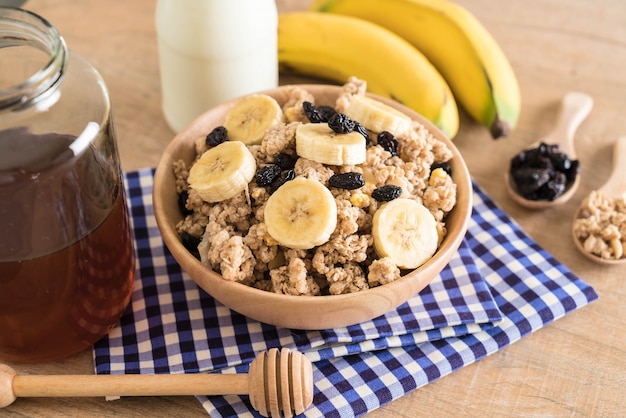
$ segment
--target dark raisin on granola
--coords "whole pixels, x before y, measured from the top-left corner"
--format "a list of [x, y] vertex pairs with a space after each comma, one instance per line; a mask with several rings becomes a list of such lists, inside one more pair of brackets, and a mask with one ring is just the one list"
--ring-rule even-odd
[[369, 135], [367, 130], [364, 126], [359, 123], [355, 121], [354, 131], [358, 132], [364, 137], [366, 141], [366, 145], [369, 144], [370, 138], [369, 140]]
[[186, 232], [181, 233], [181, 240], [184, 247], [193, 255], [198, 259], [200, 259], [200, 255], [199, 253], [198, 246], [202, 239], [193, 236]]
[[435, 169], [440, 168], [442, 168], [448, 175], [452, 175], [452, 170], [451, 165], [447, 162], [443, 162], [439, 163], [435, 163], [431, 165], [430, 173], [431, 172], [432, 173]]
[[308, 101], [303, 101], [303, 109], [305, 114], [311, 123], [327, 123], [329, 120], [336, 112], [334, 108], [330, 106], [325, 105], [317, 106], [312, 103]]
[[399, 148], [398, 142], [395, 136], [391, 132], [387, 131], [383, 131], [378, 134], [377, 138], [378, 146], [379, 144], [382, 148], [390, 153], [392, 157], [398, 155], [398, 146]]
[[294, 168], [298, 157], [287, 153], [280, 153], [274, 157], [274, 164], [278, 165], [281, 169], [285, 170]]
[[273, 164], [269, 164], [264, 166], [257, 169], [255, 176], [255, 180], [258, 186], [267, 186], [271, 184], [278, 179], [281, 174], [281, 167], [277, 165]]
[[344, 173], [335, 174], [329, 178], [329, 185], [333, 187], [350, 190], [358, 189], [366, 184], [361, 173], [355, 172], [348, 172]]
[[348, 116], [342, 113], [335, 113], [328, 121], [329, 127], [336, 133], [342, 134], [346, 134], [352, 132], [355, 126], [355, 122], [351, 120]]
[[210, 133], [206, 135], [205, 141], [207, 146], [213, 147], [218, 145], [228, 140], [228, 136], [227, 129], [223, 126], [218, 126], [213, 129]]
[[385, 202], [393, 200], [401, 196], [402, 192], [402, 188], [398, 186], [389, 184], [379, 187], [372, 191], [372, 197], [379, 202]]
[[303, 110], [306, 117], [308, 118], [311, 123], [320, 123], [322, 122], [322, 118], [318, 109], [314, 104], [308, 101], [304, 101], [303, 104]]
[[185, 216], [189, 215], [193, 213], [193, 210], [191, 210], [186, 207], [186, 203], [188, 199], [189, 195], [187, 190], [184, 190], [179, 193], [178, 198], [178, 206], [180, 211], [183, 216]]
[[293, 180], [295, 177], [295, 171], [292, 169], [288, 170], [286, 170], [282, 172], [280, 176], [269, 186], [269, 190], [268, 191], [270, 195], [272, 194], [280, 187], [288, 181]]

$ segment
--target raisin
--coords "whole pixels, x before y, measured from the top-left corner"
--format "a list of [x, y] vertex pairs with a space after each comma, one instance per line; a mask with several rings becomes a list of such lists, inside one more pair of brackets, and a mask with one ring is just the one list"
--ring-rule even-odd
[[384, 185], [372, 191], [372, 197], [376, 200], [380, 202], [384, 202], [393, 200], [401, 196], [402, 192], [402, 188], [398, 186], [389, 184], [388, 185]]
[[348, 173], [335, 174], [329, 178], [329, 185], [333, 187], [350, 190], [358, 189], [366, 184], [361, 173], [355, 172], [346, 172]]
[[550, 155], [550, 159], [555, 170], [562, 172], [565, 172], [569, 170], [572, 164], [572, 162], [566, 154], [561, 152], [557, 152]]
[[180, 211], [183, 216], [185, 216], [189, 215], [193, 213], [193, 211], [187, 208], [186, 205], [189, 195], [187, 190], [183, 190], [178, 196], [178, 206]]
[[392, 133], [388, 131], [383, 131], [377, 135], [377, 139], [378, 143], [382, 148], [390, 153], [392, 157], [398, 155], [398, 141]]
[[193, 255], [198, 259], [200, 259], [199, 249], [197, 248], [201, 241], [200, 239], [189, 234], [190, 233], [183, 232], [181, 235], [181, 240], [184, 247]]
[[326, 105], [316, 106], [312, 102], [304, 101], [303, 104], [303, 109], [305, 114], [311, 123], [327, 123], [330, 119], [336, 112], [334, 108]]
[[520, 168], [511, 173], [518, 190], [523, 196], [527, 198], [550, 180], [550, 171], [543, 169], [538, 169], [530, 167], [523, 167], [525, 168]]
[[578, 160], [572, 160], [560, 150], [559, 144], [547, 144], [542, 142], [537, 147], [522, 151], [511, 159], [510, 173], [519, 193], [526, 198], [532, 200], [553, 200], [563, 194], [568, 184], [575, 180], [580, 168]]
[[366, 141], [366, 145], [369, 144], [369, 135], [367, 130], [364, 126], [359, 123], [355, 121], [354, 131], [356, 131], [360, 133], [365, 139]]
[[333, 115], [337, 113], [333, 107], [325, 105], [320, 105], [322, 106], [317, 107], [318, 113], [320, 117], [321, 121], [327, 123]]
[[546, 183], [537, 191], [537, 195], [538, 199], [552, 201], [561, 195], [562, 195], [566, 188], [567, 179], [564, 173], [557, 172], [551, 180]]
[[256, 171], [255, 178], [256, 182], [258, 186], [267, 186], [271, 184], [278, 179], [281, 174], [281, 167], [273, 164], [269, 164], [260, 168]]
[[525, 156], [524, 159], [524, 164], [529, 165], [534, 165], [538, 162], [537, 161], [541, 156], [542, 155], [539, 147], [535, 148], [524, 151]]
[[576, 178], [580, 171], [580, 164], [579, 160], [571, 160], [569, 169], [565, 171], [565, 174], [567, 178], [568, 183], [570, 183], [574, 182]]
[[228, 136], [227, 129], [223, 126], [218, 126], [211, 131], [206, 137], [205, 141], [207, 146], [213, 147], [218, 145], [228, 140]]
[[537, 150], [540, 155], [547, 155], [550, 149], [550, 146], [547, 144], [543, 142], [542, 142], [538, 145]]
[[560, 145], [558, 144], [551, 144], [547, 145], [547, 155], [551, 155], [555, 154], [560, 153]]
[[355, 126], [355, 122], [351, 120], [348, 116], [342, 113], [335, 113], [328, 121], [329, 127], [335, 132], [341, 134], [345, 134], [349, 133], [353, 131]]
[[295, 177], [295, 171], [292, 169], [288, 170], [286, 170], [282, 172], [280, 176], [270, 185], [269, 191], [268, 191], [270, 195], [272, 194], [280, 187], [288, 181], [293, 180]]
[[303, 107], [304, 113], [307, 117], [311, 123], [320, 123], [322, 122], [322, 118], [319, 111], [313, 103], [306, 101], [303, 102]]
[[281, 169], [285, 170], [294, 168], [298, 157], [285, 153], [281, 153], [277, 155], [276, 155], [274, 159], [274, 164], [278, 165]]
[[536, 158], [533, 164], [533, 167], [540, 169], [544, 169], [553, 170], [554, 168], [551, 160], [548, 156], [542, 155]]
[[443, 162], [441, 163], [436, 163], [432, 164], [430, 171], [432, 173], [435, 169], [442, 168], [447, 174], [451, 176], [452, 174], [452, 169], [449, 163], [447, 162]]
[[515, 169], [523, 166], [527, 161], [527, 153], [524, 151], [522, 151], [515, 156], [514, 156], [512, 160], [511, 161], [511, 166], [510, 164], [511, 169]]
[[565, 174], [561, 172], [555, 172], [551, 180], [559, 184], [567, 185], [567, 178]]

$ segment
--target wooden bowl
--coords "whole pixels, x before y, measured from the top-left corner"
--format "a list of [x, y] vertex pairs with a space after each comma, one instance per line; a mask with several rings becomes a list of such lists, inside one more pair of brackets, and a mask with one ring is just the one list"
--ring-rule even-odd
[[[377, 96], [372, 96], [403, 112], [426, 126], [436, 138], [445, 143], [454, 154], [451, 164], [453, 179], [457, 185], [457, 205], [447, 216], [446, 221], [448, 232], [439, 249], [428, 262], [394, 282], [356, 293], [321, 296], [295, 296], [273, 293], [222, 279], [220, 275], [204, 265], [184, 248], [174, 226], [183, 218], [178, 207], [172, 166], [173, 162], [182, 159], [188, 163], [192, 162], [196, 154], [194, 142], [197, 137], [205, 135], [215, 127], [222, 124], [225, 114], [235, 103], [236, 99], [217, 106], [200, 116], [174, 138], [164, 152], [156, 170], [153, 192], [154, 211], [157, 223], [166, 245], [182, 268], [200, 287], [222, 304], [233, 310], [258, 321], [281, 327], [312, 330], [348, 326], [372, 319], [394, 309], [414, 296], [431, 282], [447, 264], [458, 248], [466, 232], [472, 209], [472, 192], [471, 179], [466, 165], [459, 151], [445, 135], [419, 114], [397, 103]], [[342, 88], [338, 86], [312, 84], [301, 86], [314, 95], [317, 104], [333, 105]], [[275, 98], [281, 105], [287, 100], [287, 92], [284, 86], [264, 92]]]

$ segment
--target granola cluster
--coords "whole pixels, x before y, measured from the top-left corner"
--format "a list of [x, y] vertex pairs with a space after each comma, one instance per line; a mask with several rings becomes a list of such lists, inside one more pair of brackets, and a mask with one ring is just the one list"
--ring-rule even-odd
[[[230, 199], [216, 203], [206, 203], [188, 185], [189, 167], [181, 160], [174, 163], [177, 192], [188, 196], [185, 205], [188, 213], [175, 228], [182, 237], [199, 240], [198, 255], [203, 263], [222, 275], [225, 280], [238, 282], [264, 290], [291, 295], [332, 295], [356, 292], [398, 280], [403, 273], [389, 258], [378, 258], [374, 250], [371, 229], [373, 215], [380, 203], [371, 197], [373, 189], [390, 183], [402, 188], [402, 196], [414, 199], [428, 208], [437, 221], [440, 243], [446, 233], [445, 216], [456, 204], [456, 185], [443, 169], [431, 170], [434, 163], [447, 163], [453, 155], [446, 145], [438, 140], [421, 124], [415, 120], [409, 133], [398, 137], [399, 153], [395, 157], [378, 145], [376, 135], [370, 133], [366, 162], [357, 166], [332, 166], [297, 157], [295, 150], [295, 129], [300, 124], [309, 122], [303, 110], [304, 101], [315, 103], [315, 98], [307, 91], [294, 85], [283, 108], [287, 121], [268, 130], [261, 144], [248, 146], [260, 167], [273, 162], [278, 155], [287, 154], [297, 159], [294, 170], [296, 175], [316, 179], [329, 188], [335, 199], [338, 211], [337, 226], [327, 243], [309, 250], [301, 250], [282, 247], [268, 233], [264, 221], [264, 207], [270, 195], [267, 187], [259, 187], [253, 179], [247, 190]], [[360, 172], [366, 181], [365, 186], [352, 190], [329, 187], [328, 180], [334, 173]], [[353, 95], [365, 93], [365, 82], [352, 78], [344, 87], [334, 106], [340, 113]], [[205, 137], [196, 140], [196, 151], [199, 156], [208, 149]]]
[[619, 259], [625, 257], [626, 239], [626, 195], [619, 198], [613, 199], [598, 191], [593, 191], [583, 202], [579, 216], [574, 222], [574, 235], [582, 242], [584, 249], [588, 252], [604, 259]]

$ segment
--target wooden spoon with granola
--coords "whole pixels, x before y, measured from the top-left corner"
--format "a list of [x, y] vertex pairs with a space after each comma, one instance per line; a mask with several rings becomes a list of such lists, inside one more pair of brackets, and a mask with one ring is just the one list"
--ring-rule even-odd
[[613, 171], [608, 181], [599, 189], [591, 192], [584, 200], [576, 213], [573, 224], [573, 237], [575, 245], [584, 255], [592, 260], [602, 264], [619, 264], [626, 263], [626, 177], [623, 170], [626, 165], [626, 135], [616, 139], [614, 146], [613, 163]]

